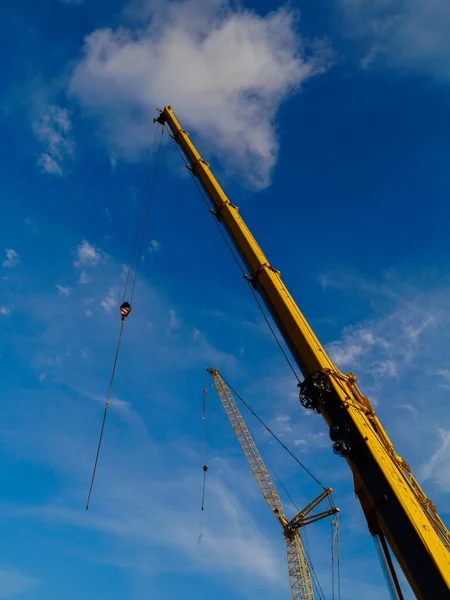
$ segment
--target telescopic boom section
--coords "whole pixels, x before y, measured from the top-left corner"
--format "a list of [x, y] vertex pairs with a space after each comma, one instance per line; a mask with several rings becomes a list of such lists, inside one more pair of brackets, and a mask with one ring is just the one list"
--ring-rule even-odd
[[417, 598], [425, 600], [450, 597], [450, 534], [433, 505], [414, 478], [408, 465], [395, 451], [370, 402], [358, 389], [354, 374], [345, 375], [338, 370], [327, 354], [280, 277], [279, 271], [272, 267], [234, 205], [230, 201], [174, 114], [168, 105], [155, 120], [163, 125], [167, 124], [193, 171], [212, 202], [217, 219], [223, 224], [245, 263], [255, 289], [259, 292], [277, 324], [305, 379], [300, 387], [300, 399], [304, 407], [322, 414], [330, 429], [330, 434], [335, 452], [344, 457], [352, 470], [356, 492], [366, 517], [371, 535], [381, 535], [386, 538]]

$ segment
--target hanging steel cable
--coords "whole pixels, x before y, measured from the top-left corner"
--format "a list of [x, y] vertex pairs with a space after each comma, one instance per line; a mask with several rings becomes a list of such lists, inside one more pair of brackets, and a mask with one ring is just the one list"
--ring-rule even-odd
[[[89, 510], [91, 497], [99, 460], [100, 450], [102, 445], [107, 416], [111, 401], [111, 396], [122, 339], [125, 322], [131, 311], [131, 303], [133, 299], [147, 228], [150, 209], [154, 194], [158, 162], [162, 146], [165, 127], [161, 127], [159, 142], [157, 141], [158, 129], [156, 130], [146, 174], [145, 183], [141, 199], [130, 257], [126, 271], [126, 276], [120, 309], [121, 319], [120, 328], [107, 396], [104, 409], [104, 413], [97, 448], [85, 510]], [[134, 276], [130, 286], [130, 278], [134, 269]], [[128, 292], [130, 301], [125, 300]]]

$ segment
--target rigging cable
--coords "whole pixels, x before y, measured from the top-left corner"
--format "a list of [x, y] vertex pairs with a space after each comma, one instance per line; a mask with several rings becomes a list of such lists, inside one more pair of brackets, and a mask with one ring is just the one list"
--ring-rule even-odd
[[149, 184], [153, 161], [156, 145], [158, 128], [156, 129], [151, 152], [146, 172], [145, 181], [140, 203], [138, 217], [137, 217], [133, 241], [130, 257], [126, 269], [126, 279], [122, 299], [122, 303], [125, 299], [131, 272], [132, 263], [134, 259], [137, 241], [138, 240], [139, 228], [141, 221], [146, 197]]
[[[276, 435], [263, 421], [250, 406], [236, 391], [225, 379], [222, 374], [221, 376], [224, 382], [232, 392], [259, 422], [274, 438], [296, 461], [313, 479], [319, 485], [325, 490], [324, 486], [312, 474], [301, 462], [283, 443]], [[314, 586], [317, 594], [321, 599], [325, 600], [325, 596], [322, 589], [320, 582], [307, 549], [305, 545], [303, 545], [306, 557], [310, 568]], [[300, 510], [282, 482], [280, 478], [271, 464], [266, 455], [265, 456], [259, 448], [259, 451], [283, 489], [287, 496], [294, 506], [298, 513]]]
[[[86, 506], [87, 511], [89, 507], [101, 449], [108, 411], [111, 403], [111, 395], [122, 339], [125, 321], [131, 311], [131, 304], [124, 301], [128, 288], [130, 275], [132, 268], [136, 246], [138, 239], [139, 227], [145, 202], [145, 198], [147, 195], [147, 204], [145, 216], [144, 226], [142, 230], [139, 248], [136, 259], [135, 272], [133, 283], [131, 289], [130, 302], [132, 301], [136, 284], [138, 271], [141, 260], [141, 255], [146, 232], [150, 207], [153, 196], [158, 160], [161, 150], [164, 132], [164, 128], [161, 128], [161, 136], [157, 150], [156, 160], [154, 157], [155, 153], [157, 135], [156, 130], [148, 167], [147, 171], [145, 184], [138, 215], [130, 259], [127, 268], [127, 272], [122, 299], [122, 304], [120, 308], [121, 318], [121, 323], [109, 385], [97, 449], [90, 484]], [[149, 189], [150, 174], [153, 166], [153, 178]]]
[[203, 481], [201, 505], [200, 520], [198, 542], [199, 544], [201, 542], [203, 534], [204, 518], [204, 510], [206, 487], [206, 482], [208, 467], [208, 463], [210, 440], [211, 406], [207, 404], [207, 376], [205, 376], [205, 386], [203, 389], [202, 418], [205, 422], [205, 445], [204, 454], [203, 477]]
[[[307, 548], [305, 542], [305, 536], [303, 536], [299, 529], [298, 534], [302, 539], [303, 550], [304, 550], [309, 568], [312, 576], [312, 582], [314, 586], [317, 597], [321, 600], [326, 600], [318, 577], [315, 570]], [[298, 513], [300, 512], [300, 510], [280, 478], [269, 460], [259, 447], [258, 450], [261, 454], [265, 463], [266, 463], [287, 496]], [[250, 434], [253, 436], [250, 430]], [[304, 530], [306, 534], [306, 528]], [[247, 427], [249, 429], [248, 424]]]
[[261, 313], [289, 367], [299, 383], [301, 381], [279, 338], [276, 333], [257, 295], [250, 278], [243, 267], [241, 262], [223, 230], [216, 216], [216, 212], [214, 211], [205, 195], [203, 190], [195, 174], [183, 155], [175, 139], [171, 135], [171, 137], [180, 156], [191, 175], [197, 189], [199, 193], [211, 214], [214, 216], [214, 221], [224, 241], [243, 276], [249, 285], [249, 288], [254, 298]]
[[[253, 285], [251, 279], [245, 271], [236, 253], [218, 221], [216, 212], [206, 197], [202, 188], [193, 170], [184, 157], [174, 136], [170, 135], [179, 155], [189, 172], [200, 195], [209, 211], [214, 217], [214, 221], [222, 237], [234, 260], [246, 281], [262, 315], [274, 338], [282, 354], [293, 374], [299, 383], [301, 382], [300, 378], [271, 323], [257, 295]], [[280, 440], [264, 423], [258, 416], [233, 389], [231, 385], [230, 388], [254, 416], [303, 469], [310, 475], [323, 490], [327, 489], [323, 485]], [[317, 590], [323, 593], [320, 587], [320, 584], [308, 556], [311, 568], [315, 578], [314, 584]], [[334, 500], [330, 494], [328, 501], [331, 507], [335, 508]], [[307, 553], [306, 547], [305, 552]]]
[[244, 399], [239, 395], [236, 391], [225, 379], [222, 374], [221, 376], [224, 382], [240, 401], [249, 411], [260, 423], [267, 431], [283, 448], [312, 479], [321, 487], [323, 491], [327, 491], [325, 487], [299, 459], [293, 453], [279, 438], [263, 421]]
[[[263, 307], [254, 288], [251, 279], [247, 274], [233, 247], [220, 224], [217, 218], [216, 212], [212, 207], [201, 186], [195, 174], [182, 153], [174, 136], [170, 135], [171, 138], [181, 159], [190, 173], [197, 189], [200, 195], [211, 214], [215, 217], [214, 221], [223, 239], [239, 269], [249, 285], [250, 290], [267, 325], [268, 326], [277, 345], [293, 374], [299, 383], [301, 383], [300, 378], [293, 364], [284, 348]], [[331, 508], [335, 508], [334, 500], [330, 494], [327, 498]], [[298, 462], [298, 459], [285, 446], [285, 450]], [[319, 481], [318, 483], [325, 491], [325, 489]], [[280, 440], [276, 440], [283, 446]], [[274, 434], [268, 430], [273, 436]]]

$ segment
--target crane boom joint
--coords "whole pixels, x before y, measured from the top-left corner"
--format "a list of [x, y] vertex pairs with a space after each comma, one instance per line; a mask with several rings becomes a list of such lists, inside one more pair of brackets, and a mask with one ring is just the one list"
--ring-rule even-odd
[[258, 282], [259, 277], [261, 273], [266, 271], [270, 271], [277, 274], [280, 274], [280, 271], [275, 268], [267, 262], [261, 265], [260, 265], [258, 269], [253, 273], [249, 275], [247, 274], [244, 275], [244, 278], [249, 281], [255, 289]]

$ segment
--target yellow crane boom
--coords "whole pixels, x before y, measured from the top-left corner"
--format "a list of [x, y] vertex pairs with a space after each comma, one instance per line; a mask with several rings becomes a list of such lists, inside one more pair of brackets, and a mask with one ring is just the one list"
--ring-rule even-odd
[[331, 488], [326, 490], [295, 517], [290, 522], [286, 517], [281, 499], [250, 432], [228, 387], [217, 368], [210, 368], [206, 370], [212, 375], [221, 402], [234, 430], [264, 498], [283, 527], [283, 531], [286, 543], [288, 566], [292, 597], [293, 600], [314, 600], [313, 583], [300, 532], [302, 526], [336, 513], [339, 509], [333, 508], [316, 515], [308, 516], [311, 512], [325, 497], [331, 493]]
[[213, 174], [207, 162], [203, 159], [176, 117], [170, 106], [166, 106], [155, 120], [169, 127], [173, 136], [186, 158], [194, 175], [198, 178], [213, 205], [215, 216], [223, 225], [239, 252], [249, 272], [249, 278], [269, 309], [305, 379], [300, 387], [300, 399], [303, 406], [321, 414], [329, 427], [334, 451], [345, 458], [353, 474], [355, 490], [365, 515], [369, 529], [380, 545], [396, 596], [402, 599], [402, 593], [393, 568], [388, 548], [389, 544], [417, 598], [423, 600], [450, 597], [450, 534], [431, 501], [425, 494], [413, 476], [409, 465], [397, 453], [368, 399], [358, 389], [355, 376], [342, 374], [329, 357], [283, 282], [279, 272], [270, 263], [240, 215], [238, 208], [230, 201]]

